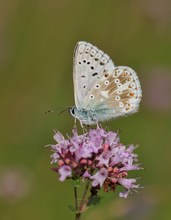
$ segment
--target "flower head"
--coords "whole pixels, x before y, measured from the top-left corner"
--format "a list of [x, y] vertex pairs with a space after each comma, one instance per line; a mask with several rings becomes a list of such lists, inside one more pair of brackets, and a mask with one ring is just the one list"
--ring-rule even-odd
[[64, 181], [67, 179], [80, 179], [84, 180], [87, 179], [91, 181], [92, 187], [98, 190], [103, 187], [105, 192], [109, 191], [114, 191], [117, 186], [120, 185], [124, 187], [125, 191], [120, 193], [119, 196], [126, 198], [131, 190], [135, 190], [139, 188], [139, 184], [136, 184], [136, 179], [128, 179], [128, 172], [132, 170], [137, 170], [141, 169], [139, 165], [134, 162], [137, 162], [137, 155], [133, 152], [135, 148], [134, 144], [127, 147], [121, 143], [118, 134], [115, 132], [109, 131], [108, 133], [104, 128], [91, 129], [87, 132], [79, 136], [76, 127], [73, 131], [73, 136], [66, 139], [64, 137], [61, 133], [55, 132], [54, 138], [57, 143], [50, 146], [53, 153], [51, 156], [52, 160], [51, 162], [57, 166], [53, 170], [59, 174], [59, 180]]

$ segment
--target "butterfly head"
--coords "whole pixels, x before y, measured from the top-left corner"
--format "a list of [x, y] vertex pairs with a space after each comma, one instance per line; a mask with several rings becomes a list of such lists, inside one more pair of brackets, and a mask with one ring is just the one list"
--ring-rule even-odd
[[85, 124], [89, 125], [96, 124], [97, 121], [95, 115], [93, 114], [95, 113], [90, 110], [86, 110], [82, 108], [79, 108], [79, 109], [75, 106], [73, 106], [69, 108], [69, 111], [71, 115], [72, 116], [80, 121], [81, 124]]
[[73, 117], [78, 119], [81, 123], [84, 123], [85, 120], [87, 120], [87, 113], [89, 113], [85, 110], [81, 108], [82, 109], [79, 109], [75, 106], [71, 106], [73, 107], [69, 107], [69, 111], [71, 116], [73, 116]]
[[74, 106], [70, 107], [69, 106], [69, 111], [72, 117], [73, 115], [74, 119], [76, 116], [76, 112], [77, 108]]

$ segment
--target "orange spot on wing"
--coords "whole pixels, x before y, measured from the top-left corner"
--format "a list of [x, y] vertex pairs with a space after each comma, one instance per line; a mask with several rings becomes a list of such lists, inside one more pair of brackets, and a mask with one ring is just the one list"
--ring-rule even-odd
[[135, 94], [132, 92], [130, 92], [129, 95], [133, 97]]

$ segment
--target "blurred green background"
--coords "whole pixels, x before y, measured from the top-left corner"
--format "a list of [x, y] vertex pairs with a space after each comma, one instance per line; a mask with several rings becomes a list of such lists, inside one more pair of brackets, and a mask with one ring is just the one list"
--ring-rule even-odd
[[139, 112], [132, 116], [109, 122], [110, 128], [114, 130], [120, 129], [121, 141], [126, 144], [133, 143], [141, 145], [136, 151], [139, 155], [139, 159], [143, 164], [145, 170], [131, 174], [135, 177], [142, 177], [139, 181], [144, 187], [138, 194], [134, 193], [125, 200], [118, 198], [118, 192], [105, 194], [101, 204], [88, 210], [83, 217], [84, 220], [98, 219], [103, 220], [138, 220], [150, 220], [171, 219], [171, 143], [171, 26], [171, 0], [147, 0], [113, 1], [91, 0], [73, 1], [65, 0], [61, 1], [55, 0], [0, 0], [0, 137], [0, 220], [61, 219], [74, 219], [73, 213], [68, 210], [68, 204], [73, 204], [73, 190], [70, 183], [61, 183], [57, 180], [57, 176], [51, 170], [49, 149], [42, 146], [55, 142], [52, 137], [54, 127], [64, 133], [70, 133], [73, 126], [73, 120], [67, 112], [60, 115], [56, 113], [45, 115], [46, 110], [57, 108], [62, 109], [74, 103], [72, 75], [73, 49], [78, 40], [84, 40], [92, 43], [110, 55], [116, 65], [124, 65], [131, 66], [138, 74], [142, 85], [143, 97]]

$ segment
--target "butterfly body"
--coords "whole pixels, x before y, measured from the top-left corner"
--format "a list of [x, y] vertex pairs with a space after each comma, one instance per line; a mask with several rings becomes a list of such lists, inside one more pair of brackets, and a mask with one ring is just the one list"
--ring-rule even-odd
[[96, 124], [99, 122], [107, 120], [121, 116], [134, 113], [138, 110], [139, 103], [142, 95], [140, 83], [137, 75], [134, 70], [129, 67], [125, 66], [117, 66], [115, 67], [113, 62], [108, 55], [91, 44], [83, 41], [77, 43], [74, 54], [74, 80], [75, 102], [75, 106], [70, 109], [71, 115], [78, 119], [81, 123], [89, 125]]
[[91, 109], [90, 110], [82, 109], [77, 109], [76, 105], [75, 107], [74, 105], [72, 108], [71, 106], [70, 113], [71, 115], [76, 118], [81, 122], [81, 124], [91, 125], [96, 124], [99, 122], [105, 121], [111, 119], [114, 114], [114, 110], [113, 109], [103, 108], [102, 110], [99, 106], [99, 109], [95, 110]]

